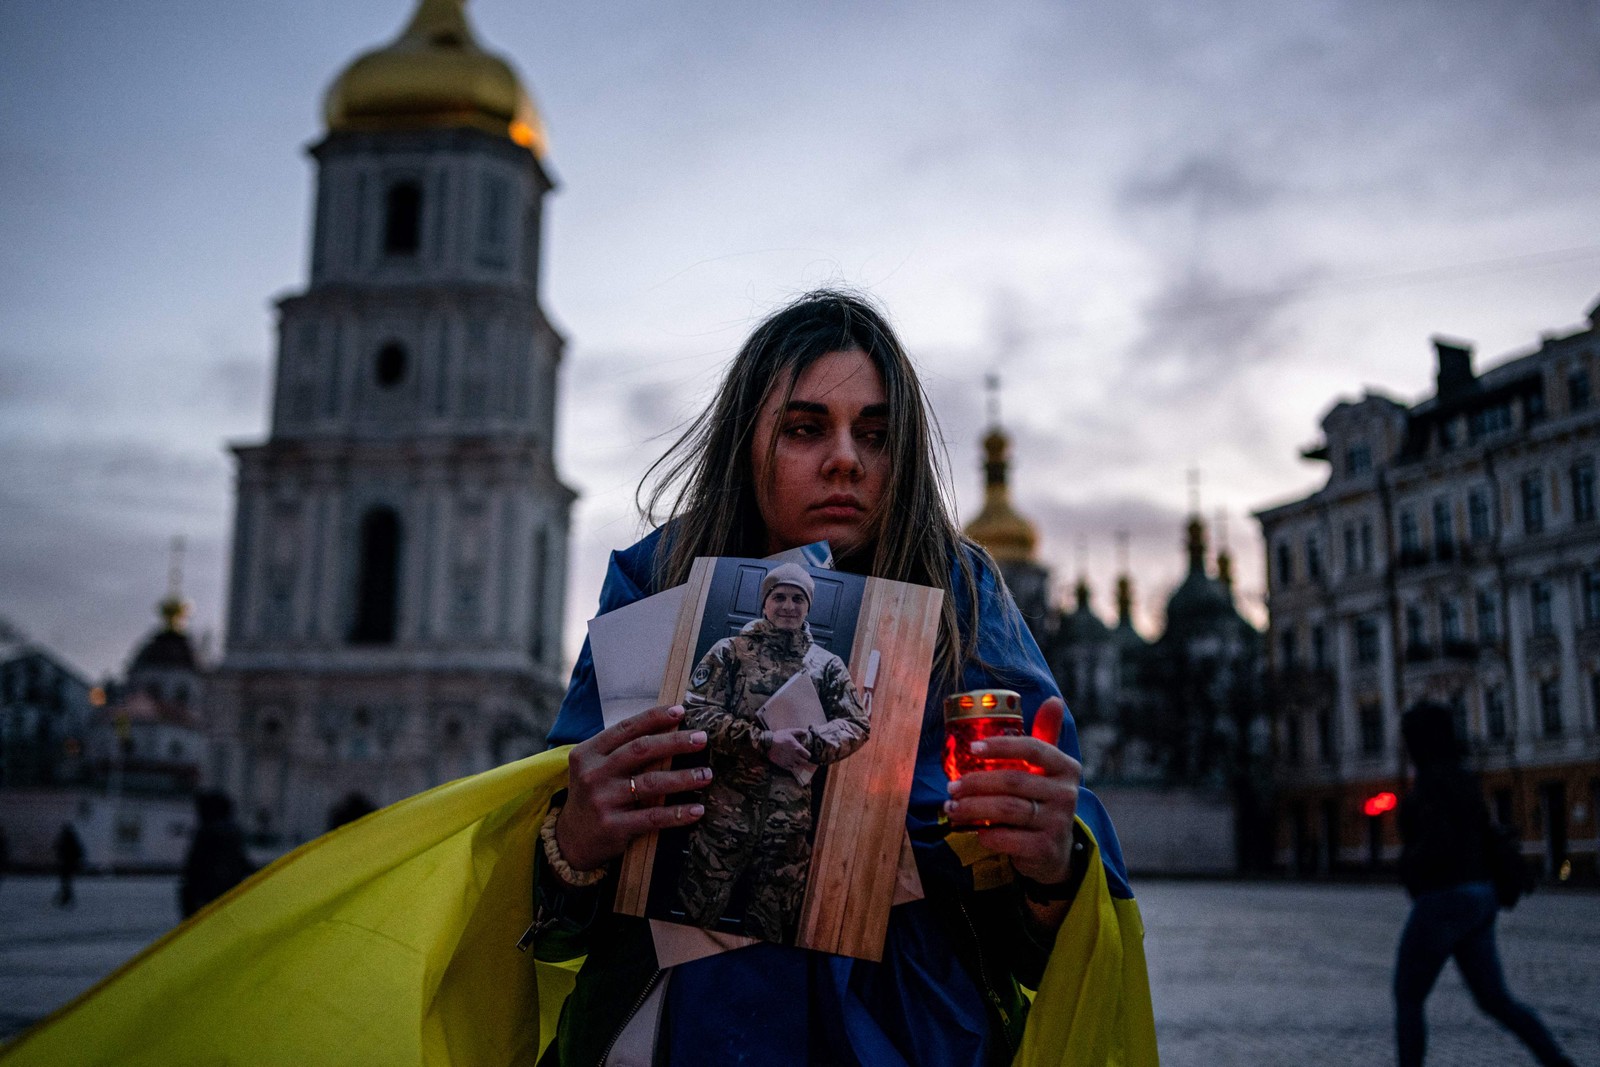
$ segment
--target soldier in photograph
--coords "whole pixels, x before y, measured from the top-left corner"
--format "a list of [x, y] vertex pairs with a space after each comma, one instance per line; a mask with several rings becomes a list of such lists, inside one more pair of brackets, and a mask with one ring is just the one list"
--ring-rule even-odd
[[[676, 899], [691, 923], [708, 927], [724, 914], [742, 878], [750, 887], [742, 932], [764, 940], [792, 942], [798, 920], [811, 855], [812, 803], [809, 769], [841, 760], [858, 750], [868, 737], [868, 720], [844, 661], [814, 642], [807, 622], [815, 584], [804, 568], [788, 562], [769, 571], [761, 585], [762, 617], [747, 625], [740, 634], [717, 642], [696, 665], [684, 701], [684, 729], [706, 731], [713, 779], [705, 794], [706, 815], [692, 830]], [[769, 730], [759, 714], [767, 699], [803, 670], [813, 682], [827, 720], [819, 726]]]

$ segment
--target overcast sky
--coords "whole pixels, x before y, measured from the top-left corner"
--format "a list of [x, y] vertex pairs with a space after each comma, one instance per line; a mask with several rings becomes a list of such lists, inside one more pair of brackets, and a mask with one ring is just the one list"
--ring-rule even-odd
[[[1259, 606], [1262, 555], [1250, 510], [1315, 489], [1324, 469], [1297, 458], [1333, 401], [1371, 387], [1411, 401], [1431, 387], [1433, 333], [1474, 341], [1480, 369], [1578, 325], [1600, 292], [1600, 6], [1592, 0], [1211, 0], [1207, 2], [783, 2], [474, 0], [468, 11], [484, 43], [514, 61], [545, 119], [559, 191], [549, 201], [544, 305], [567, 337], [558, 467], [577, 490], [566, 645], [580, 641], [608, 552], [637, 536], [633, 485], [759, 316], [798, 291], [826, 282], [862, 286], [885, 302], [919, 360], [944, 429], [963, 519], [977, 510], [983, 375], [1001, 373], [1003, 417], [1016, 438], [1015, 499], [1042, 528], [1042, 555], [1065, 593], [1084, 544], [1098, 608], [1109, 614], [1114, 530], [1129, 530], [1141, 624], [1153, 628], [1180, 570], [1186, 469], [1199, 467], [1206, 518], [1226, 507], [1245, 600]], [[320, 96], [344, 63], [399, 32], [411, 0], [276, 0], [271, 2], [0, 3], [0, 612], [90, 674], [117, 670], [153, 621], [174, 533], [189, 541], [185, 580], [198, 631], [220, 649], [232, 472], [224, 442], [262, 438], [273, 351], [271, 300], [305, 286], [312, 168], [303, 148], [321, 136]]]

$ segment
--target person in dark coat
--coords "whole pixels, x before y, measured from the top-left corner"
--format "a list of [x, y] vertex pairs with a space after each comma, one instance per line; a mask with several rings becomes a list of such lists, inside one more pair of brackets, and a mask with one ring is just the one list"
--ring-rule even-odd
[[1513, 1032], [1543, 1065], [1572, 1065], [1533, 1010], [1513, 999], [1506, 986], [1494, 938], [1498, 904], [1489, 867], [1490, 818], [1476, 777], [1465, 769], [1450, 707], [1423, 701], [1402, 717], [1402, 733], [1416, 771], [1415, 783], [1400, 805], [1399, 820], [1403, 846], [1399, 874], [1414, 904], [1400, 939], [1394, 979], [1399, 1067], [1421, 1067], [1426, 1045], [1424, 1003], [1447, 960], [1453, 957], [1478, 1007]]
[[64, 823], [54, 842], [54, 849], [59, 886], [55, 899], [57, 907], [68, 908], [75, 906], [73, 879], [80, 871], [85, 853], [84, 847], [72, 824]]
[[195, 795], [195, 802], [199, 822], [186, 857], [180, 888], [180, 909], [183, 917], [187, 918], [249, 876], [255, 869], [245, 852], [243, 831], [234, 819], [232, 801], [220, 792], [203, 791]]

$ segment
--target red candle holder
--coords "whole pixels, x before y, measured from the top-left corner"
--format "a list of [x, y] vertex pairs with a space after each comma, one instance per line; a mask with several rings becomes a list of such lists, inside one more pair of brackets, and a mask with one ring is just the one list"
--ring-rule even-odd
[[[1009, 690], [985, 689], [954, 694], [946, 698], [944, 706], [945, 736], [943, 764], [947, 776], [954, 781], [973, 771], [1000, 770], [1033, 770], [1026, 760], [975, 755], [971, 750], [972, 743], [997, 737], [1023, 735], [1023, 721], [1019, 694]], [[957, 831], [990, 824], [982, 822], [951, 826]]]

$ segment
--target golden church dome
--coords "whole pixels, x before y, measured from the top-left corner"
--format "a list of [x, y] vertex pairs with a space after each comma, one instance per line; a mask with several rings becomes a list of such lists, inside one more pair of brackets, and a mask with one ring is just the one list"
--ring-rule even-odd
[[1015, 511], [1010, 501], [1008, 487], [1009, 437], [996, 426], [984, 437], [985, 463], [985, 501], [982, 510], [965, 528], [966, 535], [981, 545], [999, 562], [1027, 562], [1033, 560], [1038, 538], [1034, 525]]
[[531, 100], [508, 62], [483, 50], [473, 36], [464, 11], [465, 0], [422, 0], [403, 33], [393, 43], [362, 55], [349, 65], [329, 87], [323, 104], [329, 131], [394, 130], [469, 127], [504, 136], [542, 158], [546, 149], [545, 133]]

